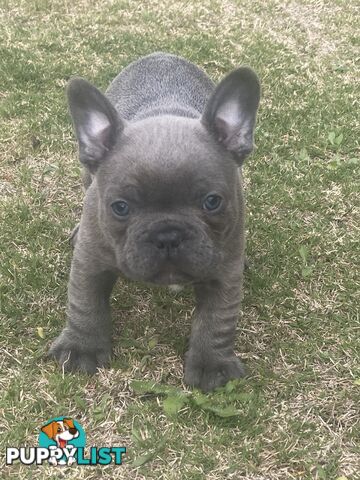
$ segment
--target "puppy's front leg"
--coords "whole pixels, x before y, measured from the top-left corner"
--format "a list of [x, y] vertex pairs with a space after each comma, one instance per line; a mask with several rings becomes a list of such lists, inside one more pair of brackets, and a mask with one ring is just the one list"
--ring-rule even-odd
[[50, 348], [49, 355], [55, 358], [66, 371], [80, 370], [89, 373], [94, 373], [98, 367], [102, 367], [108, 363], [111, 352], [111, 324], [109, 298], [117, 276], [114, 272], [104, 270], [101, 266], [96, 267], [94, 261], [78, 249], [75, 249], [74, 256], [72, 263], [68, 291], [68, 318], [66, 326], [60, 335], [54, 342]]
[[236, 274], [220, 280], [201, 284], [195, 288], [197, 302], [190, 340], [190, 346], [185, 359], [185, 383], [191, 386], [197, 387], [205, 391], [210, 391], [225, 384], [228, 380], [245, 376], [244, 367], [234, 352], [235, 335], [241, 298], [242, 274]]

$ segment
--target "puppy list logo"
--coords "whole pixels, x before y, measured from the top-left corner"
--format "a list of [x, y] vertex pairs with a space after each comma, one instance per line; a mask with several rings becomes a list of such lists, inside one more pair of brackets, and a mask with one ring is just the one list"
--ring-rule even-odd
[[116, 465], [122, 465], [122, 455], [127, 452], [125, 447], [89, 447], [89, 456], [85, 455], [86, 436], [84, 431], [78, 422], [68, 417], [57, 417], [50, 420], [41, 427], [39, 437], [39, 447], [8, 447], [6, 450], [6, 464], [11, 465], [17, 460], [26, 465], [36, 464], [41, 466], [45, 461], [54, 466], [59, 465], [63, 466], [76, 464], [80, 466], [85, 465], [108, 465], [113, 462]]

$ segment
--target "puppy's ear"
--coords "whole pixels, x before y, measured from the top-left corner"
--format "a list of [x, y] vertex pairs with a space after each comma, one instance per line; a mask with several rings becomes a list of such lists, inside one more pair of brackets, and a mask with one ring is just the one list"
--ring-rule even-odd
[[73, 420], [70, 418], [63, 418], [63, 422], [70, 428], [75, 428]]
[[49, 438], [54, 439], [56, 434], [57, 427], [57, 423], [54, 421], [49, 424], [46, 425], [41, 428], [41, 431], [45, 433]]
[[221, 81], [209, 99], [202, 117], [201, 121], [215, 136], [217, 140], [228, 150], [234, 153], [237, 163], [241, 166], [246, 156], [253, 150], [253, 138], [256, 119], [256, 115], [260, 98], [260, 84], [257, 76], [253, 70], [247, 67], [242, 67], [233, 71]]
[[78, 141], [80, 160], [93, 174], [114, 145], [124, 126], [123, 122], [119, 117], [114, 107], [110, 102], [99, 90], [84, 79], [75, 77], [68, 83], [67, 92], [69, 107]]

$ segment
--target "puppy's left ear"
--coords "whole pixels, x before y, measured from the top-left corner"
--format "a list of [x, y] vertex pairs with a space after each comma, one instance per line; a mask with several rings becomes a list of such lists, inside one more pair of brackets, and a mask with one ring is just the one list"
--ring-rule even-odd
[[73, 420], [70, 418], [64, 418], [63, 421], [69, 428], [75, 428], [75, 426]]
[[218, 141], [228, 150], [234, 153], [236, 161], [240, 166], [246, 157], [253, 149], [253, 139], [256, 120], [256, 115], [259, 104], [260, 96], [260, 85], [258, 77], [253, 70], [247, 67], [242, 67], [233, 71], [221, 81], [209, 99], [201, 120], [205, 127], [213, 133]]

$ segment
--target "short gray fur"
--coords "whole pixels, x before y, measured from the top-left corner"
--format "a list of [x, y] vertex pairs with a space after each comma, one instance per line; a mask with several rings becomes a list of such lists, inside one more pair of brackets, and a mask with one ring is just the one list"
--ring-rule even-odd
[[244, 375], [244, 367], [234, 353], [235, 334], [241, 298], [244, 257], [244, 203], [239, 167], [253, 148], [253, 136], [260, 93], [259, 80], [251, 69], [243, 67], [233, 71], [216, 86], [199, 68], [182, 58], [164, 53], [155, 53], [130, 64], [112, 82], [105, 95], [83, 79], [73, 78], [68, 87], [69, 106], [79, 144], [79, 156], [85, 171], [84, 180], [86, 192], [80, 225], [73, 233], [74, 252], [68, 290], [68, 319], [66, 327], [50, 348], [50, 355], [56, 358], [66, 371], [79, 369], [91, 373], [108, 364], [111, 352], [111, 325], [109, 301], [112, 289], [119, 275], [135, 280], [161, 285], [190, 284], [194, 287], [196, 303], [189, 348], [185, 358], [185, 383], [208, 391]]
[[148, 117], [165, 114], [176, 115], [192, 118], [198, 118], [205, 107], [207, 100], [214, 88], [214, 84], [205, 73], [196, 66], [186, 60], [174, 55], [161, 53], [155, 53], [138, 60], [128, 66], [115, 78], [106, 91], [106, 95], [115, 107], [121, 117], [127, 120], [135, 121]]

